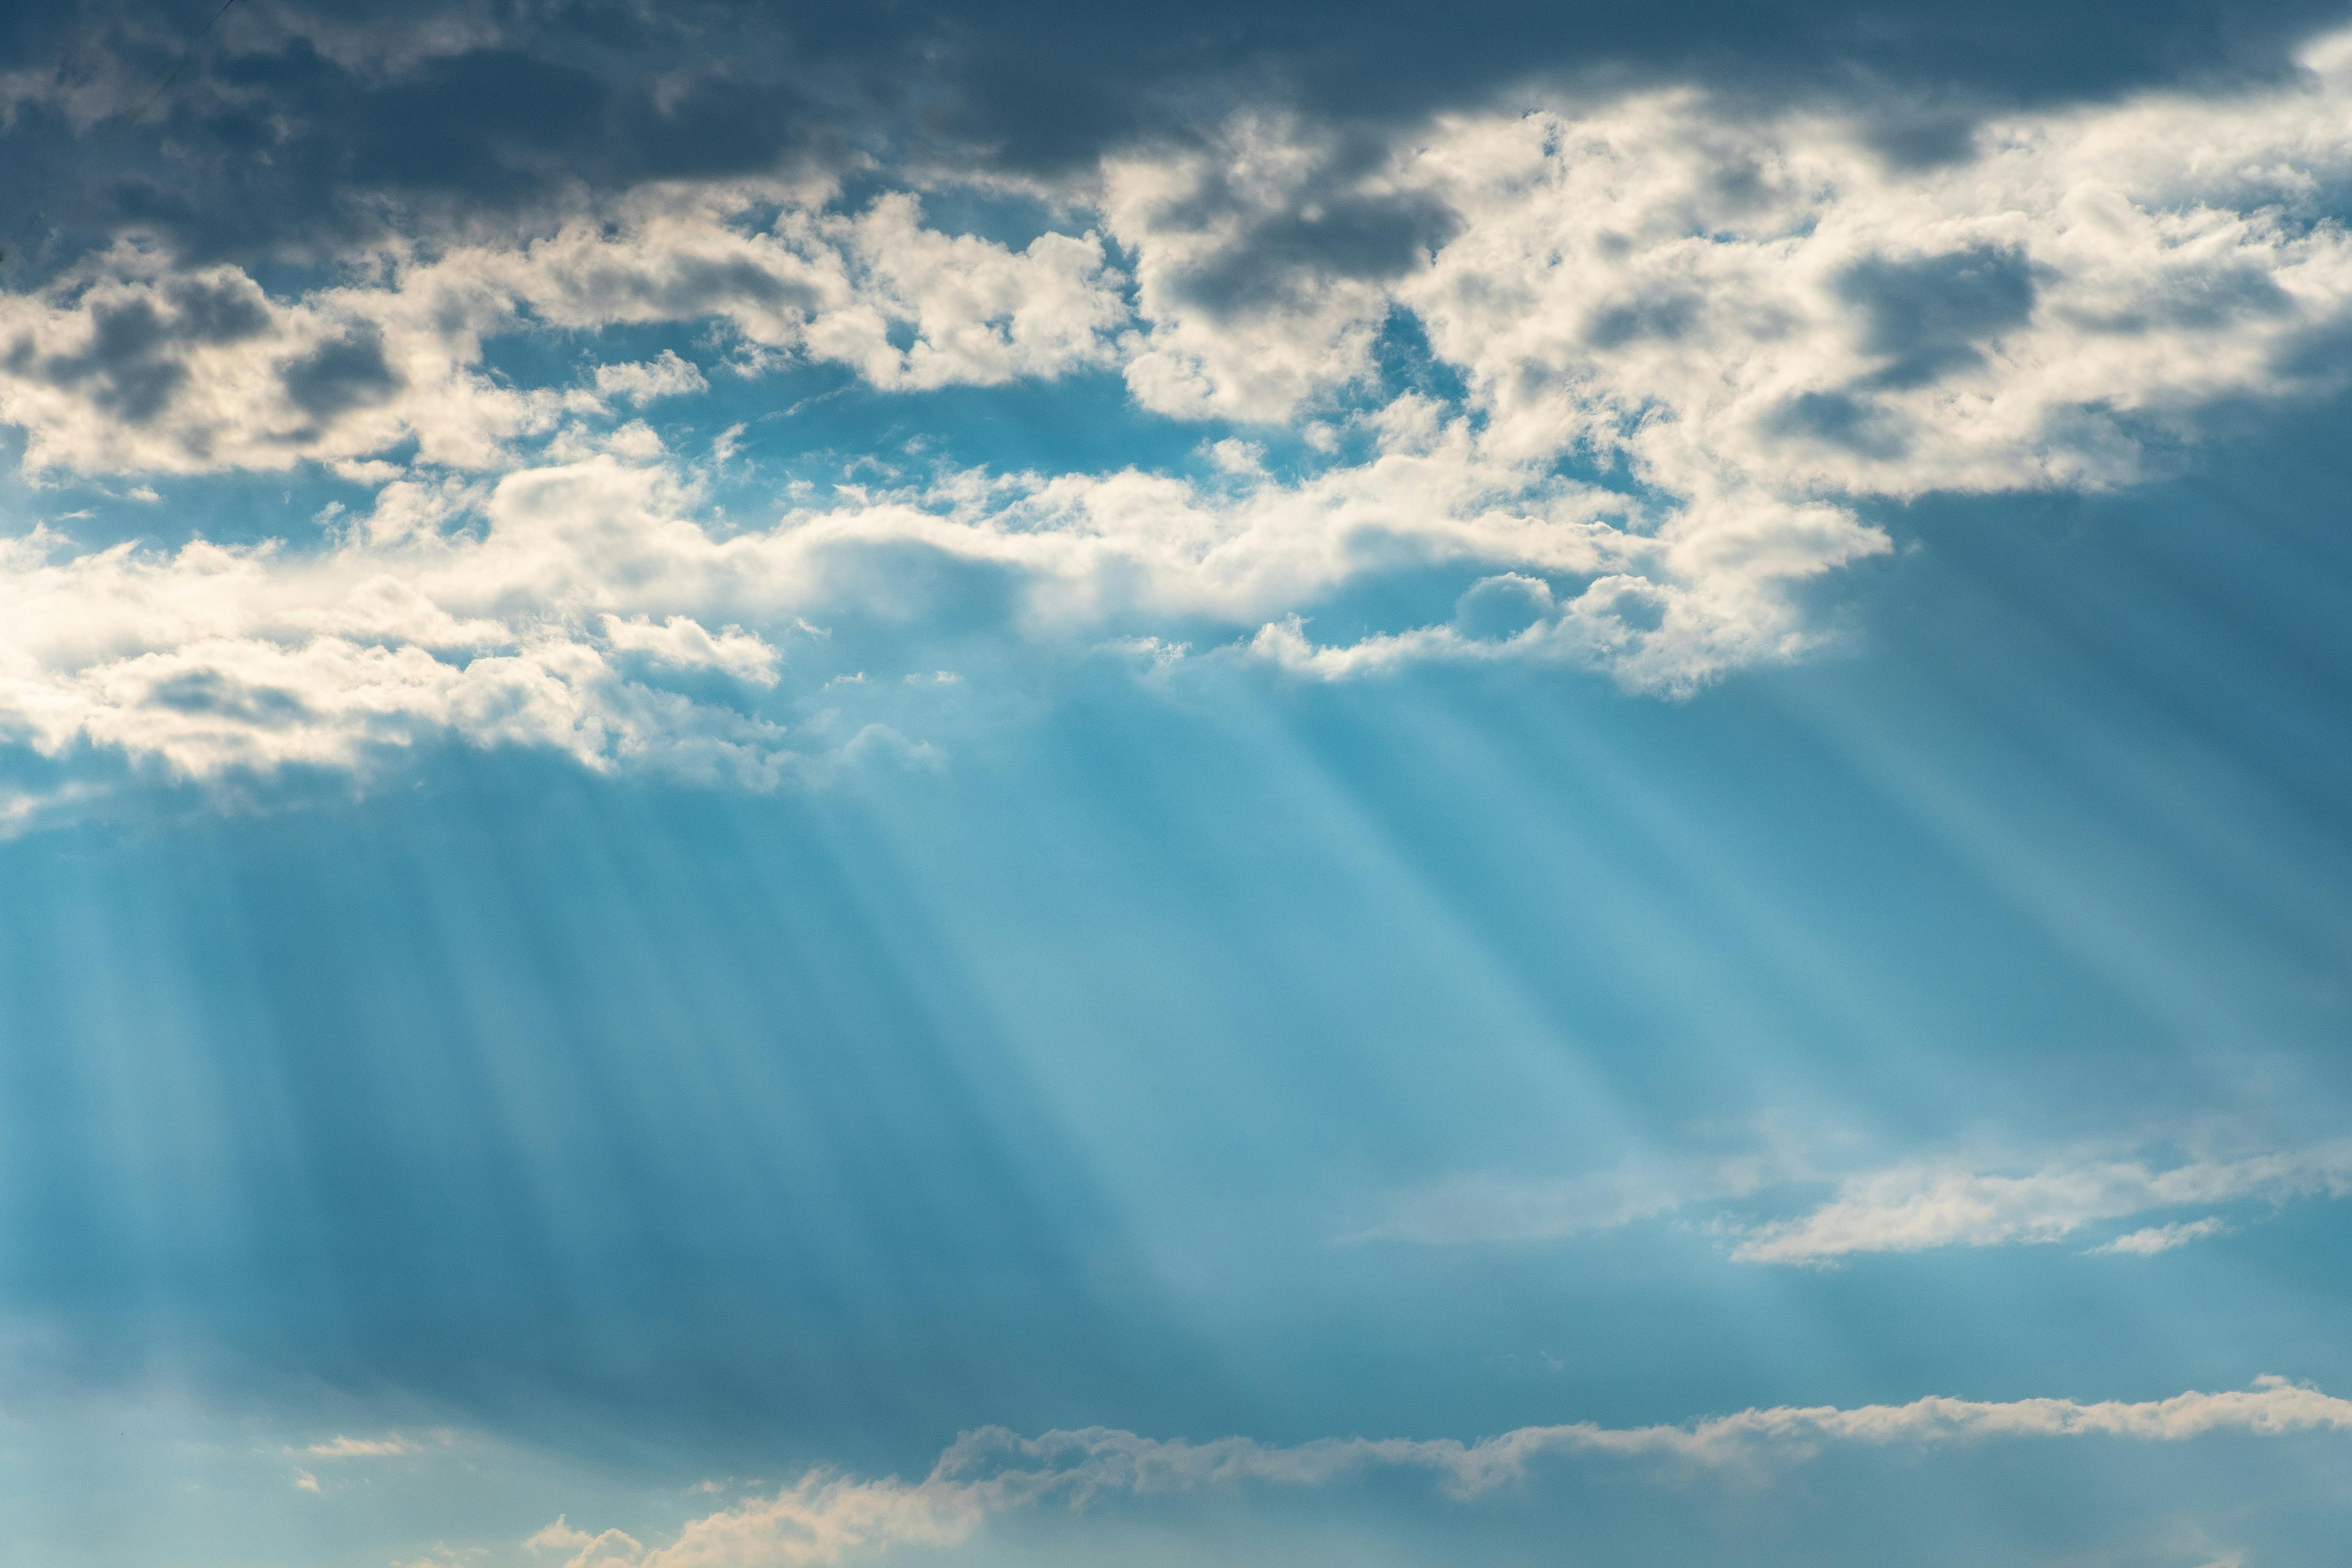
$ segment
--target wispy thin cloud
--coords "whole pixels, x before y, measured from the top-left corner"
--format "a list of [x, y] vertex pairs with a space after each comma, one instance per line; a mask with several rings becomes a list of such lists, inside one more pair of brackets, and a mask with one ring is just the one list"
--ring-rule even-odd
[[377, 1437], [358, 1437], [339, 1434], [329, 1439], [288, 1450], [310, 1458], [327, 1460], [409, 1456], [448, 1446], [456, 1440], [456, 1433], [436, 1427], [417, 1438], [394, 1431]]
[[[2342, 1197], [2352, 1191], [2352, 1142], [2311, 1149], [2231, 1160], [2196, 1160], [2160, 1170], [2140, 1161], [2087, 1161], [2050, 1164], [2021, 1174], [1990, 1172], [1958, 1163], [1907, 1164], [1846, 1179], [1830, 1202], [1802, 1215], [1747, 1229], [1731, 1256], [1745, 1262], [1820, 1265], [1856, 1254], [2063, 1241], [2095, 1225], [2164, 1209], [2311, 1196]], [[2115, 1250], [2150, 1253], [2213, 1233], [2202, 1221], [2134, 1234], [2145, 1239]]]
[[2116, 1237], [2086, 1251], [2095, 1255], [2149, 1256], [2214, 1236], [2226, 1234], [2230, 1228], [2219, 1216], [2210, 1216], [2203, 1219], [2141, 1228]]
[[1748, 1155], [1685, 1160], [1631, 1159], [1605, 1171], [1551, 1180], [1525, 1179], [1475, 1172], [1448, 1176], [1397, 1197], [1375, 1223], [1340, 1237], [1344, 1243], [1395, 1241], [1432, 1245], [1549, 1241], [1657, 1218], [1693, 1204], [1739, 1199], [1808, 1176], [1811, 1168], [1794, 1147], [1776, 1145]]
[[[1394, 1197], [1373, 1222], [1340, 1236], [1342, 1245], [1381, 1242], [1451, 1246], [1543, 1243], [1696, 1212], [1713, 1232], [1728, 1239], [1731, 1258], [1742, 1263], [1822, 1266], [1858, 1254], [2067, 1242], [2097, 1226], [2163, 1210], [2352, 1195], [2352, 1142], [2242, 1157], [2164, 1161], [2116, 1157], [2116, 1152], [1917, 1159], [1836, 1177], [1829, 1198], [1787, 1217], [1759, 1221], [1737, 1216], [1748, 1199], [1786, 1205], [1797, 1190], [1832, 1182], [1800, 1142], [1778, 1136], [1759, 1150], [1735, 1157], [1629, 1160], [1609, 1169], [1549, 1181], [1474, 1172], [1450, 1175]], [[2147, 1225], [2085, 1249], [2102, 1255], [2148, 1256], [2227, 1233], [2232, 1222], [2214, 1214]]]

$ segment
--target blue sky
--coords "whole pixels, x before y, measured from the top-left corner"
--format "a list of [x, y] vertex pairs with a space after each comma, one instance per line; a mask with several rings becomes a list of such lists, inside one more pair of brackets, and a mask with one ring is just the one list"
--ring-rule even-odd
[[13, 167], [0, 296], [0, 1558], [66, 1565], [771, 1568], [790, 1564], [2036, 1563], [2257, 1568], [2331, 1562], [2347, 1524], [2352, 1060], [2342, 345], [2352, 313], [2352, 33], [2324, 9], [2116, 16], [2063, 4], [1959, 24], [1898, 7], [1681, 8], [1579, 30], [1496, 8], [1262, 21], [1213, 8], [1117, 23], [1041, 9], [35, 9], [0, 29], [0, 163]]

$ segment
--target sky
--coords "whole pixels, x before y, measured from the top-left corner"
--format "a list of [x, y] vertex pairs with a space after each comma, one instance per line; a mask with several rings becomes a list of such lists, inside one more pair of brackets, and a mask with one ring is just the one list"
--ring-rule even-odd
[[0, 1561], [77, 1568], [1616, 1568], [1649, 1564], [2320, 1568], [2352, 1533], [2352, 12], [2342, 5], [1721, 3], [1193, 5], [33, 0], [0, 14]]

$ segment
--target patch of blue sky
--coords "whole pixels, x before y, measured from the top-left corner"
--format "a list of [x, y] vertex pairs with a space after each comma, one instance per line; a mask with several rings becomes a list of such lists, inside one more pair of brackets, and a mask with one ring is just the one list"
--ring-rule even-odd
[[339, 520], [371, 508], [379, 486], [348, 479], [310, 463], [279, 473], [226, 472], [218, 474], [91, 479], [68, 475], [45, 476], [37, 486], [14, 474], [0, 481], [0, 505], [17, 535], [40, 526], [69, 542], [79, 553], [130, 543], [172, 551], [195, 538], [229, 545], [251, 545], [276, 539], [299, 550], [328, 542]]

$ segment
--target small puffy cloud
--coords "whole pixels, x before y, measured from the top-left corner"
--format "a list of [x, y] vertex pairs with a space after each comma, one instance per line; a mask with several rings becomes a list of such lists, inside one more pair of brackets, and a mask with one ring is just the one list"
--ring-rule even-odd
[[2227, 1232], [2230, 1227], [2217, 1215], [2197, 1220], [2142, 1228], [2119, 1236], [2100, 1246], [2088, 1249], [2093, 1254], [2150, 1256]]
[[646, 655], [656, 662], [681, 668], [706, 668], [720, 671], [758, 686], [772, 687], [778, 682], [779, 652], [755, 635], [731, 626], [714, 635], [690, 617], [672, 615], [657, 626], [646, 616], [625, 620], [609, 615], [603, 618], [604, 640], [615, 649]]
[[662, 398], [708, 391], [709, 383], [698, 367], [680, 358], [674, 351], [665, 350], [653, 361], [597, 365], [593, 377], [598, 393], [607, 397], [618, 397], [640, 405]]
[[615, 1529], [593, 1535], [570, 1526], [563, 1515], [522, 1542], [523, 1548], [535, 1553], [564, 1552], [564, 1568], [615, 1568], [642, 1562], [644, 1550], [636, 1540]]

